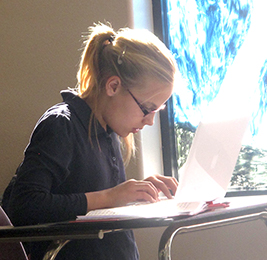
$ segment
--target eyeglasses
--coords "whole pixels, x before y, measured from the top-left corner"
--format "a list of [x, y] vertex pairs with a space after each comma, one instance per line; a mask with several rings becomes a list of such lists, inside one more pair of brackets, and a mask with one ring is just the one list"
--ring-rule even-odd
[[152, 109], [152, 110], [145, 107], [139, 102], [138, 101], [134, 96], [128, 88], [127, 90], [132, 97], [143, 113], [144, 115], [144, 117], [148, 115], [149, 114], [158, 112], [160, 110], [164, 109], [166, 106], [166, 104], [164, 104], [158, 108], [156, 109]]

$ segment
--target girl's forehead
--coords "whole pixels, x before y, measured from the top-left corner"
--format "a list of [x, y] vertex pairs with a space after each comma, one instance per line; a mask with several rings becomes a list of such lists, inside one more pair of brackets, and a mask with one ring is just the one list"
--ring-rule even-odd
[[144, 77], [139, 80], [138, 85], [134, 86], [136, 87], [136, 91], [139, 91], [143, 93], [149, 92], [147, 93], [156, 92], [165, 91], [168, 87], [172, 87], [172, 84], [168, 83], [156, 78], [150, 77]]
[[142, 88], [139, 88], [140, 93], [145, 96], [147, 95], [150, 96], [151, 99], [161, 97], [159, 96], [171, 95], [171, 94], [173, 90], [173, 85], [169, 84], [165, 82], [159, 81], [155, 79], [150, 79], [152, 80], [147, 80], [144, 84]]
[[173, 86], [171, 84], [167, 84], [166, 82], [159, 81], [155, 79], [147, 79], [143, 86], [137, 87], [134, 91], [138, 94], [141, 99], [142, 97], [142, 103], [145, 104], [157, 107], [168, 100], [171, 95], [173, 90]]

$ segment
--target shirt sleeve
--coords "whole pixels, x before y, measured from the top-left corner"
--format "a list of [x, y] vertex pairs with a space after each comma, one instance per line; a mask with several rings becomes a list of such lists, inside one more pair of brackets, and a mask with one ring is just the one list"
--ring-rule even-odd
[[85, 193], [65, 194], [58, 194], [57, 189], [64, 181], [70, 173], [68, 167], [73, 156], [73, 143], [75, 139], [73, 131], [73, 126], [69, 116], [63, 113], [46, 115], [39, 121], [33, 133], [29, 144], [25, 152], [25, 158], [18, 172], [18, 176], [12, 192], [8, 211], [11, 219], [14, 225], [23, 225], [54, 222], [75, 219], [77, 215], [85, 214], [87, 209], [87, 203]]

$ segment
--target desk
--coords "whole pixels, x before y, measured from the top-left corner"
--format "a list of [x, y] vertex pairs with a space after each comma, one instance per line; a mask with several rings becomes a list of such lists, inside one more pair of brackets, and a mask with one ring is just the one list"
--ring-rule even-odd
[[165, 219], [161, 218], [155, 218], [149, 219], [145, 218], [143, 219], [131, 219], [115, 221], [105, 221], [85, 222], [77, 221], [54, 223], [38, 225], [17, 227], [5, 226], [0, 227], [0, 241], [11, 242], [45, 241], [52, 240], [53, 242], [45, 255], [44, 260], [53, 260], [62, 247], [66, 245], [70, 240], [77, 239], [102, 239], [106, 233], [114, 232], [118, 232], [123, 230], [139, 228], [156, 227], [169, 226], [173, 219], [169, 218]]
[[11, 242], [20, 242], [39, 241], [52, 240], [53, 242], [44, 259], [49, 260], [55, 259], [56, 255], [63, 246], [70, 240], [76, 239], [101, 238], [107, 233], [112, 232], [117, 232], [128, 229], [162, 227], [166, 227], [159, 244], [159, 260], [171, 259], [170, 253], [172, 241], [176, 235], [197, 230], [210, 228], [238, 223], [246, 221], [251, 221], [257, 219], [267, 220], [267, 196], [259, 196], [254, 198], [246, 197], [230, 199], [231, 203], [229, 208], [215, 210], [215, 211], [203, 213], [195, 216], [179, 216], [175, 218], [147, 218], [127, 220], [109, 221], [83, 222], [78, 222], [74, 221], [70, 222], [53, 223], [41, 225], [18, 227], [9, 227], [11, 226], [0, 227], [0, 241]]

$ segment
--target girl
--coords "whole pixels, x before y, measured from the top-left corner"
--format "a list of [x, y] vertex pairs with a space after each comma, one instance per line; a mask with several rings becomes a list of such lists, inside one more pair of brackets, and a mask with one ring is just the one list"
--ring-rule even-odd
[[[155, 113], [162, 108], [171, 95], [177, 70], [175, 61], [166, 46], [150, 32], [127, 29], [121, 29], [116, 34], [111, 27], [102, 24], [98, 24], [90, 28], [91, 33], [85, 44], [78, 73], [78, 83], [76, 91], [62, 91], [63, 102], [52, 107], [40, 118], [32, 134], [30, 142], [25, 151], [25, 157], [17, 172], [17, 176], [9, 197], [5, 193], [4, 200], [5, 209], [14, 225], [25, 225], [72, 220], [78, 215], [83, 215], [91, 210], [99, 208], [122, 206], [130, 202], [142, 200], [152, 202], [158, 201], [158, 194], [161, 190], [167, 197], [171, 197], [170, 189], [174, 194], [177, 187], [177, 181], [173, 178], [155, 175], [142, 181], [132, 180], [126, 181], [124, 165], [128, 163], [134, 152], [134, 143], [133, 134], [140, 130], [146, 125], [152, 125]], [[70, 242], [61, 250], [56, 259], [106, 259], [135, 260], [139, 257], [132, 231], [105, 234], [104, 239], [79, 240]], [[29, 248], [31, 260], [42, 259], [49, 243], [41, 243], [32, 243]], [[121, 147], [124, 154], [124, 162], [121, 152]]]

